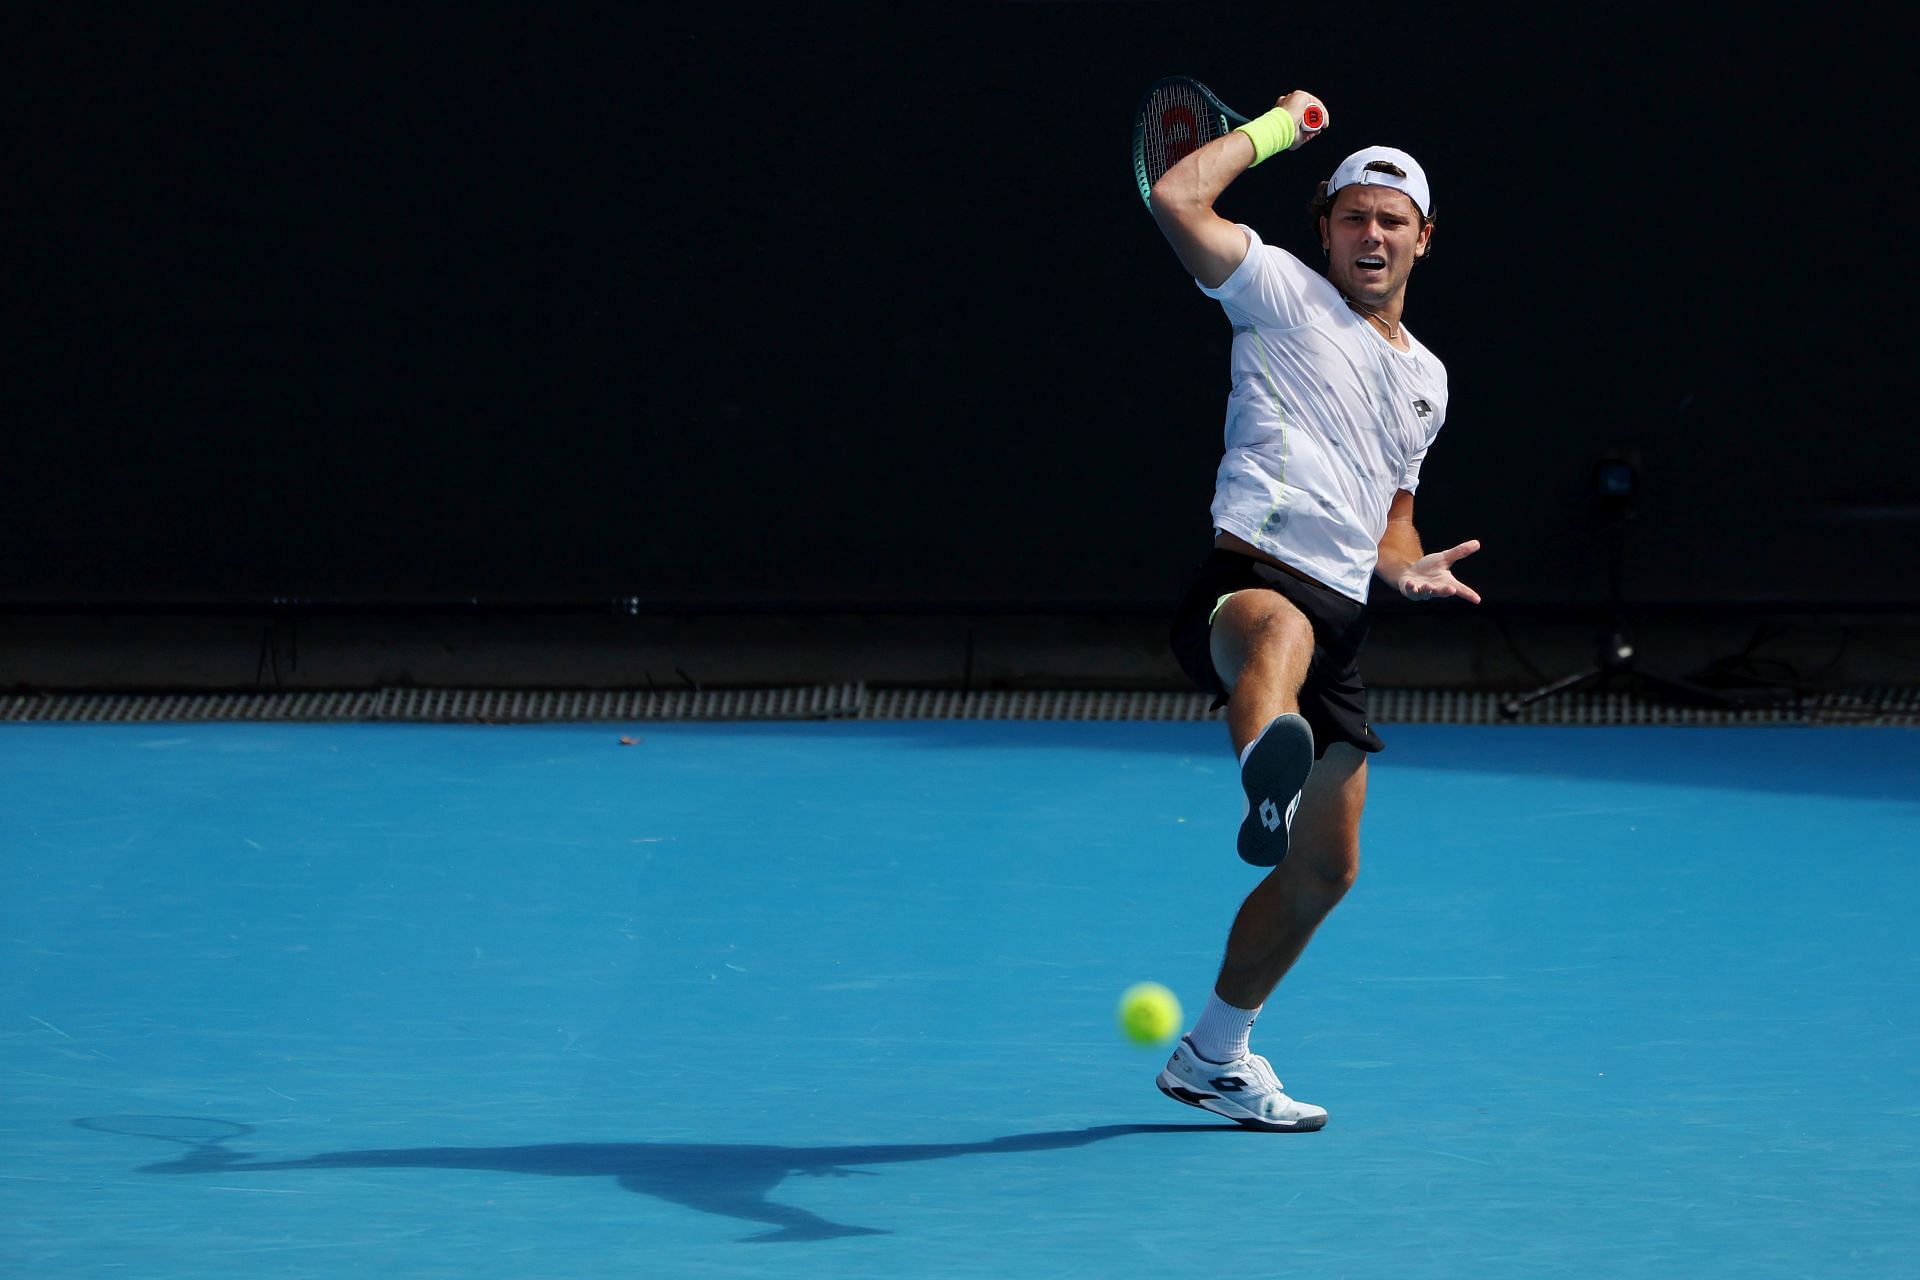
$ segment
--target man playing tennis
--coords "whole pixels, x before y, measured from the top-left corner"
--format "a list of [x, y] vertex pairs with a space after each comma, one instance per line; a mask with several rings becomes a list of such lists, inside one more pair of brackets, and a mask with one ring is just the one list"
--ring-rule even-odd
[[1453, 575], [1454, 563], [1480, 548], [1477, 540], [1427, 554], [1413, 524], [1414, 493], [1425, 454], [1444, 421], [1448, 389], [1444, 367], [1401, 323], [1409, 275], [1431, 247], [1433, 206], [1425, 172], [1404, 152], [1373, 146], [1343, 159], [1316, 197], [1312, 214], [1326, 260], [1323, 274], [1213, 210], [1219, 194], [1253, 165], [1312, 140], [1302, 120], [1317, 98], [1296, 90], [1272, 110], [1182, 158], [1152, 187], [1151, 212], [1181, 263], [1232, 322], [1232, 383], [1212, 511], [1215, 543], [1175, 616], [1171, 642], [1185, 672], [1224, 704], [1248, 802], [1237, 845], [1244, 861], [1273, 869], [1245, 899], [1231, 928], [1212, 997], [1157, 1079], [1167, 1095], [1259, 1129], [1310, 1130], [1324, 1126], [1326, 1110], [1288, 1098], [1266, 1058], [1249, 1053], [1250, 1030], [1265, 1002], [1355, 879], [1369, 755], [1384, 746], [1371, 728], [1357, 659], [1367, 631], [1366, 603], [1372, 576], [1414, 600], [1480, 597]]

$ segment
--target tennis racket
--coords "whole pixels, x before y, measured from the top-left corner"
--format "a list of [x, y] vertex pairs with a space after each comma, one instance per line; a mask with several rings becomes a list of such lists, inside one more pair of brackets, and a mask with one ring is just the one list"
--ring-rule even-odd
[[[1152, 187], [1164, 173], [1191, 152], [1220, 137], [1250, 118], [1227, 107], [1202, 83], [1189, 77], [1176, 76], [1160, 79], [1146, 92], [1135, 115], [1132, 142], [1133, 166], [1143, 202], [1150, 202]], [[1329, 118], [1324, 108], [1317, 104], [1307, 107], [1303, 121], [1309, 133], [1325, 129]]]

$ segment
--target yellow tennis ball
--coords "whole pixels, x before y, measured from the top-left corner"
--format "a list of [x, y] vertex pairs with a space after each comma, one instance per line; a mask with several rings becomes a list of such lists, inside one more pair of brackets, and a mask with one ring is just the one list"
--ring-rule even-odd
[[1182, 1013], [1178, 998], [1166, 987], [1156, 982], [1141, 982], [1127, 989], [1121, 999], [1118, 1011], [1118, 1020], [1123, 1033], [1134, 1042], [1144, 1045], [1161, 1044], [1173, 1038], [1180, 1030]]

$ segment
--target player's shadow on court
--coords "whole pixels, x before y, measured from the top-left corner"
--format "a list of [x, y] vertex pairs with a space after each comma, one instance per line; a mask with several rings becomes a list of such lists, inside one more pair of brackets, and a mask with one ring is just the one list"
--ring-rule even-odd
[[[851, 1167], [1073, 1148], [1124, 1136], [1164, 1133], [1244, 1133], [1231, 1125], [1191, 1124], [1119, 1125], [1013, 1135], [981, 1142], [936, 1144], [883, 1144], [807, 1147], [767, 1145], [674, 1143], [574, 1143], [496, 1147], [434, 1147], [337, 1151], [284, 1160], [258, 1160], [226, 1148], [225, 1142], [250, 1130], [244, 1125], [186, 1117], [98, 1117], [74, 1121], [87, 1129], [160, 1138], [190, 1147], [180, 1158], [139, 1167], [139, 1172], [180, 1174], [342, 1169], [459, 1169], [564, 1177], [612, 1177], [622, 1188], [695, 1210], [767, 1225], [767, 1229], [742, 1238], [742, 1242], [799, 1242], [888, 1233], [875, 1228], [832, 1222], [804, 1209], [768, 1200], [768, 1195], [790, 1176], [835, 1177], [876, 1175]], [[114, 1121], [183, 1121], [163, 1128]]]

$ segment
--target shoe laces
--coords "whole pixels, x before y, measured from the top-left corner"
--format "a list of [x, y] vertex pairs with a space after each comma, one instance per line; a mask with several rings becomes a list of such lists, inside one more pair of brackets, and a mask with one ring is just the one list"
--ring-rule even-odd
[[1250, 1054], [1244, 1060], [1244, 1072], [1250, 1076], [1262, 1087], [1262, 1091], [1283, 1092], [1284, 1087], [1266, 1058], [1262, 1055]]

